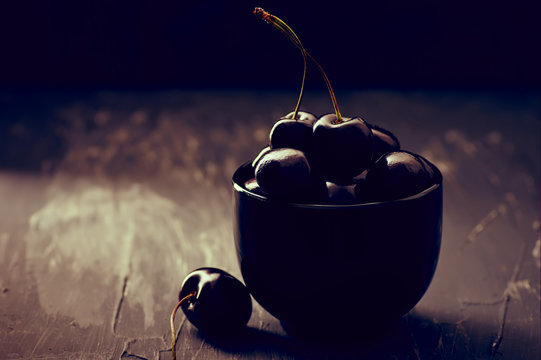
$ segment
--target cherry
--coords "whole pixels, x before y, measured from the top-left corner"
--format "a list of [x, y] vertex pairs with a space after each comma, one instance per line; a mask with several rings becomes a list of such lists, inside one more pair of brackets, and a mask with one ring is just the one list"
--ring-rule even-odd
[[313, 134], [314, 138], [314, 151], [318, 167], [323, 171], [326, 180], [341, 183], [352, 183], [353, 177], [359, 174], [371, 164], [372, 154], [372, 132], [366, 121], [358, 117], [349, 119], [345, 118], [341, 120], [334, 114], [329, 114], [320, 118], [314, 126]]
[[369, 170], [367, 171], [365, 181], [356, 185], [355, 191], [359, 199], [372, 202], [377, 201], [387, 201], [396, 200], [414, 195], [426, 189], [433, 184], [434, 172], [430, 163], [419, 155], [404, 151], [397, 151], [388, 153], [379, 158]]
[[370, 125], [373, 135], [373, 153], [372, 157], [373, 161], [377, 161], [381, 156], [388, 152], [396, 151], [400, 150], [400, 145], [399, 141], [391, 131], [382, 128], [376, 125]]
[[287, 200], [298, 200], [307, 194], [309, 190], [311, 181], [311, 167], [304, 153], [298, 150], [289, 148], [279, 148], [268, 152], [261, 157], [255, 170], [255, 177], [262, 191], [272, 198]]
[[315, 115], [307, 112], [299, 111], [295, 119], [293, 111], [275, 123], [270, 133], [270, 147], [274, 149], [279, 148], [292, 148], [300, 150], [306, 154], [310, 154], [312, 150], [312, 138], [313, 126], [317, 119]]
[[261, 189], [255, 178], [252, 178], [250, 179], [244, 183], [244, 187], [249, 191], [256, 194], [260, 195], [265, 196], [265, 194]]
[[267, 152], [271, 151], [271, 150], [270, 146], [266, 146], [266, 147], [262, 149], [259, 153], [254, 159], [252, 162], [252, 166], [254, 169], [256, 168], [259, 161]]
[[203, 267], [195, 270], [188, 274], [183, 282], [178, 295], [179, 300], [171, 315], [171, 359], [176, 360], [176, 346], [175, 315], [180, 307], [189, 321], [202, 332], [211, 335], [228, 335], [242, 330], [246, 325], [252, 314], [252, 299], [248, 290], [237, 278], [222, 270], [210, 267]]
[[194, 297], [188, 301], [184, 302], [181, 306], [188, 320], [202, 332], [215, 333], [222, 333], [225, 331], [240, 330], [246, 325], [251, 315], [252, 309], [251, 297], [246, 287], [237, 279], [225, 271], [216, 268], [206, 267], [192, 271], [185, 279], [179, 293], [179, 301], [190, 294], [195, 293]]
[[252, 314], [252, 303], [250, 294], [246, 287], [237, 279], [225, 271], [210, 267], [205, 267], [194, 270], [185, 277], [178, 296], [179, 300], [171, 315], [172, 347], [172, 360], [176, 359], [176, 342], [174, 324], [174, 317], [179, 307], [181, 307], [188, 320], [202, 332], [212, 335], [226, 335], [240, 331], [245, 327]]

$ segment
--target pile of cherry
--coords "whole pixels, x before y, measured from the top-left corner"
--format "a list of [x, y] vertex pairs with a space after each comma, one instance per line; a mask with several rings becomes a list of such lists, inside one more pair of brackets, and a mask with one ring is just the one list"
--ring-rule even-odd
[[[277, 121], [270, 132], [269, 143], [252, 162], [253, 176], [243, 185], [247, 190], [274, 201], [290, 203], [346, 205], [397, 200], [417, 194], [434, 184], [435, 173], [431, 164], [420, 155], [400, 150], [399, 140], [389, 131], [368, 123], [360, 117], [346, 118], [341, 116], [331, 85], [321, 66], [304, 48], [298, 37], [285, 22], [260, 8], [255, 8], [254, 14], [283, 33], [301, 52], [304, 62], [304, 70], [300, 94], [295, 110]], [[223, 270], [208, 267], [195, 270], [186, 276], [180, 290], [177, 304], [171, 314], [170, 320], [172, 336], [172, 359], [176, 359], [176, 336], [174, 321], [177, 310], [181, 308], [190, 322], [205, 334], [215, 336], [230, 335], [244, 328], [250, 318], [252, 310], [251, 296], [247, 288], [237, 279]], [[335, 112], [318, 118], [311, 113], [299, 111], [303, 93], [308, 58], [317, 66], [328, 88]]]
[[269, 198], [287, 202], [318, 204], [354, 204], [395, 200], [415, 195], [433, 185], [434, 171], [428, 161], [419, 155], [405, 151], [401, 151], [398, 139], [389, 131], [368, 123], [360, 117], [338, 119], [336, 114], [327, 114], [318, 119], [312, 114], [305, 112], [299, 112], [294, 120], [292, 112], [275, 123], [271, 131], [269, 145], [263, 149], [253, 162], [254, 178], [245, 183], [245, 187], [250, 191]]
[[[366, 202], [395, 200], [417, 194], [433, 184], [434, 172], [432, 166], [422, 157], [413, 153], [400, 150], [399, 142], [391, 132], [369, 124], [360, 118], [345, 119], [339, 123], [335, 114], [325, 115], [318, 120], [314, 115], [304, 112], [299, 112], [297, 119], [292, 119], [292, 114], [287, 115], [275, 124], [270, 134], [270, 145], [263, 149], [253, 162], [255, 176], [244, 184], [248, 190], [271, 199], [319, 204], [352, 204]], [[248, 321], [252, 310], [250, 293], [241, 282], [223, 270], [208, 267], [195, 270], [185, 278], [178, 296], [179, 302], [172, 315], [172, 321], [176, 311], [180, 306], [190, 322], [206, 334], [227, 334], [243, 328]]]
[[[318, 119], [310, 113], [299, 112], [295, 120], [292, 113], [279, 120], [272, 129], [270, 135], [270, 145], [264, 148], [252, 163], [254, 177], [245, 183], [246, 190], [279, 201], [319, 204], [350, 204], [401, 199], [421, 192], [433, 184], [434, 172], [428, 161], [416, 154], [400, 150], [399, 141], [391, 132], [369, 124], [361, 118], [343, 119], [340, 123], [334, 114], [325, 115]], [[190, 322], [206, 335], [215, 336], [231, 336], [244, 328], [252, 314], [252, 303], [249, 291], [240, 281], [225, 271], [215, 268], [206, 267], [195, 270], [185, 278], [178, 296], [178, 302], [171, 315], [172, 347], [172, 358], [176, 359], [176, 337], [173, 318], [180, 307]]]

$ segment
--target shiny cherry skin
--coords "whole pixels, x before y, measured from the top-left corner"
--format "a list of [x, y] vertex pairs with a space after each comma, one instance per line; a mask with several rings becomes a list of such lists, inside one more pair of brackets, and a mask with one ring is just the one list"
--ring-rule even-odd
[[255, 178], [255, 177], [250, 179], [244, 183], [244, 187], [249, 191], [258, 195], [265, 196], [265, 194], [261, 189]]
[[321, 170], [325, 180], [341, 184], [348, 183], [352, 183], [355, 176], [359, 174], [371, 164], [372, 154], [372, 142], [373, 134], [368, 124], [361, 118], [344, 118], [342, 122], [337, 122], [337, 118], [335, 114], [328, 114], [321, 117], [315, 124], [313, 130], [314, 151], [316, 164], [317, 168]]
[[266, 147], [262, 149], [259, 153], [254, 159], [252, 162], [252, 166], [254, 169], [256, 168], [259, 161], [263, 156], [271, 150], [270, 146], [266, 146]]
[[380, 127], [376, 125], [371, 125], [371, 129], [374, 136], [373, 139], [373, 152], [372, 159], [375, 163], [381, 156], [389, 152], [396, 151], [400, 150], [400, 145], [399, 141], [394, 134], [390, 131]]
[[255, 169], [255, 177], [260, 188], [270, 198], [279, 199], [289, 201], [295, 201], [305, 197], [310, 190], [311, 182], [311, 167], [306, 157], [302, 151], [296, 149], [286, 148], [274, 149], [264, 154], [259, 160]]
[[210, 266], [192, 271], [184, 280], [179, 295], [179, 300], [187, 296], [191, 293], [196, 293], [193, 298], [183, 303], [181, 307], [188, 320], [202, 332], [210, 334], [229, 334], [242, 330], [250, 319], [252, 311], [252, 303], [250, 294], [246, 287], [237, 279], [225, 271]]
[[283, 117], [277, 122], [276, 122], [271, 130], [269, 138], [271, 149], [284, 148], [293, 148], [302, 151], [306, 154], [310, 154], [312, 150], [312, 140], [313, 126], [317, 119], [315, 115], [307, 112], [299, 111], [295, 119], [293, 119], [293, 112]]
[[370, 169], [366, 173], [365, 181], [356, 185], [355, 190], [358, 198], [366, 202], [392, 201], [415, 195], [430, 187], [434, 182], [434, 172], [432, 167], [427, 160], [416, 154], [404, 151], [397, 151], [388, 153], [379, 158]]

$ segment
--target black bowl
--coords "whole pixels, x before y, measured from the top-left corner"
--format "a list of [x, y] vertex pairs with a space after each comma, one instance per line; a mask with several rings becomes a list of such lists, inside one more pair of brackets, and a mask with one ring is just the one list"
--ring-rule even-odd
[[435, 184], [418, 194], [399, 200], [367, 204], [341, 205], [294, 204], [274, 201], [244, 189], [243, 184], [253, 176], [253, 167], [247, 163], [238, 168], [233, 177], [234, 199], [234, 233], [237, 253], [244, 281], [256, 301], [282, 322], [286, 330], [308, 333], [332, 326], [334, 333], [355, 328], [363, 330], [392, 323], [412, 309], [425, 293], [434, 274], [440, 251], [442, 214], [442, 175], [434, 165]]

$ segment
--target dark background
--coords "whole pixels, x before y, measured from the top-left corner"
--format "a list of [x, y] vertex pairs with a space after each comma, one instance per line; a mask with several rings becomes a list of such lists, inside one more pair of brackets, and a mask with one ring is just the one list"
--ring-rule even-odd
[[[539, 1], [440, 0], [326, 1], [250, 1], [230, 0], [183, 1], [107, 0], [79, 1], [68, 0], [34, 1], [22, 0], [0, 4], [0, 84], [5, 87], [88, 88], [219, 87], [295, 88], [299, 86], [302, 67], [301, 55], [286, 38], [251, 14], [254, 5], [260, 6], [286, 21], [300, 37], [308, 51], [323, 65], [335, 87], [348, 88], [382, 87], [419, 88], [540, 89], [541, 10]], [[318, 74], [312, 71], [308, 80], [309, 86], [323, 86]]]

